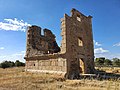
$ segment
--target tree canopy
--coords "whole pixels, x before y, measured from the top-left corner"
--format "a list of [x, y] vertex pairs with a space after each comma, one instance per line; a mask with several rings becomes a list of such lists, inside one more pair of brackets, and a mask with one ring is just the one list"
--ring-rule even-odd
[[14, 67], [25, 66], [25, 63], [21, 62], [18, 60], [15, 61], [15, 63], [12, 61], [6, 61], [8, 60], [5, 61], [1, 63], [0, 64], [0, 68], [4, 68], [5, 70], [5, 68]]
[[116, 58], [111, 59], [113, 60], [107, 59], [104, 57], [99, 57], [101, 58], [96, 58], [95, 61], [95, 65], [98, 66], [115, 66], [120, 67], [120, 59]]

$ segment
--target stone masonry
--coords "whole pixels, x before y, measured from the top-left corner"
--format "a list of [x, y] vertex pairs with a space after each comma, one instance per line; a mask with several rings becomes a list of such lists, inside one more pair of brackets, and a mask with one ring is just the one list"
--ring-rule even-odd
[[69, 16], [66, 14], [65, 13], [64, 18], [61, 19], [61, 33], [62, 39], [61, 46], [60, 48], [56, 42], [55, 37], [55, 36], [50, 30], [46, 29], [42, 30], [44, 31], [44, 35], [41, 35], [41, 28], [37, 26], [32, 26], [28, 27], [27, 34], [27, 42], [25, 60], [26, 58], [26, 70], [29, 71], [51, 72], [60, 73], [64, 73], [66, 78], [70, 79], [74, 79], [79, 77], [81, 73], [86, 74], [91, 74], [95, 72], [94, 65], [94, 51], [93, 44], [92, 25], [92, 16], [86, 16], [81, 13], [75, 9], [72, 9], [71, 12], [71, 16]]

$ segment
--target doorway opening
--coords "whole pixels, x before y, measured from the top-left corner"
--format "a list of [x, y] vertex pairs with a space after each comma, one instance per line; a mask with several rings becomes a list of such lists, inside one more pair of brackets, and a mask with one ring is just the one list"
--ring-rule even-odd
[[83, 58], [81, 58], [79, 59], [80, 67], [80, 73], [85, 73], [85, 64]]

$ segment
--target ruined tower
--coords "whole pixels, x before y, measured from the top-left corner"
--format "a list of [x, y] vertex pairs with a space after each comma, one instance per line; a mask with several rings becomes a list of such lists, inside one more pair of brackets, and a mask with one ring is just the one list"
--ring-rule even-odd
[[37, 26], [30, 26], [27, 31], [27, 38], [26, 57], [25, 55], [26, 63], [26, 70], [29, 71], [49, 72], [52, 73], [64, 73], [66, 78], [71, 79], [78, 78], [80, 74], [89, 74], [94, 73], [95, 69], [94, 68], [94, 51], [93, 44], [92, 25], [92, 16], [86, 16], [81, 13], [75, 9], [72, 9], [71, 12], [71, 16], [68, 16], [66, 13], [64, 16], [61, 20], [61, 37], [62, 35], [61, 47], [58, 46], [55, 39], [55, 35], [49, 30], [48, 29], [44, 29], [44, 35], [41, 35], [41, 28]]
[[87, 74], [94, 73], [94, 54], [93, 43], [92, 26], [92, 20], [91, 22], [92, 16], [88, 16], [88, 17], [84, 15], [75, 9], [72, 9], [71, 12], [71, 16], [69, 16], [66, 14], [65, 13], [64, 18], [61, 19], [61, 24], [62, 34], [61, 32], [62, 38], [61, 53], [66, 53], [67, 65], [67, 77], [70, 78], [73, 76], [77, 76], [79, 73], [83, 73]]

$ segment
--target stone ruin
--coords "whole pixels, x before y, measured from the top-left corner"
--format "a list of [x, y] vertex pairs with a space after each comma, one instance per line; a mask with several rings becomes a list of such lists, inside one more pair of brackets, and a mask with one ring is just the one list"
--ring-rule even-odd
[[56, 38], [54, 34], [50, 31], [52, 30], [44, 29], [43, 32], [44, 30], [44, 35], [41, 35], [41, 28], [37, 26], [32, 26], [28, 27], [27, 33], [27, 37], [26, 54], [24, 58], [26, 59], [26, 71], [48, 72], [51, 73], [60, 73], [64, 74], [65, 78], [71, 79], [75, 79], [79, 77], [81, 73], [82, 74], [91, 74], [95, 72], [94, 63], [94, 49], [93, 44], [92, 25], [92, 16], [86, 16], [81, 13], [75, 9], [72, 9], [71, 12], [71, 16], [69, 16], [66, 14], [64, 14], [64, 16], [61, 20], [61, 35], [62, 37], [61, 46], [59, 47], [55, 39]]

